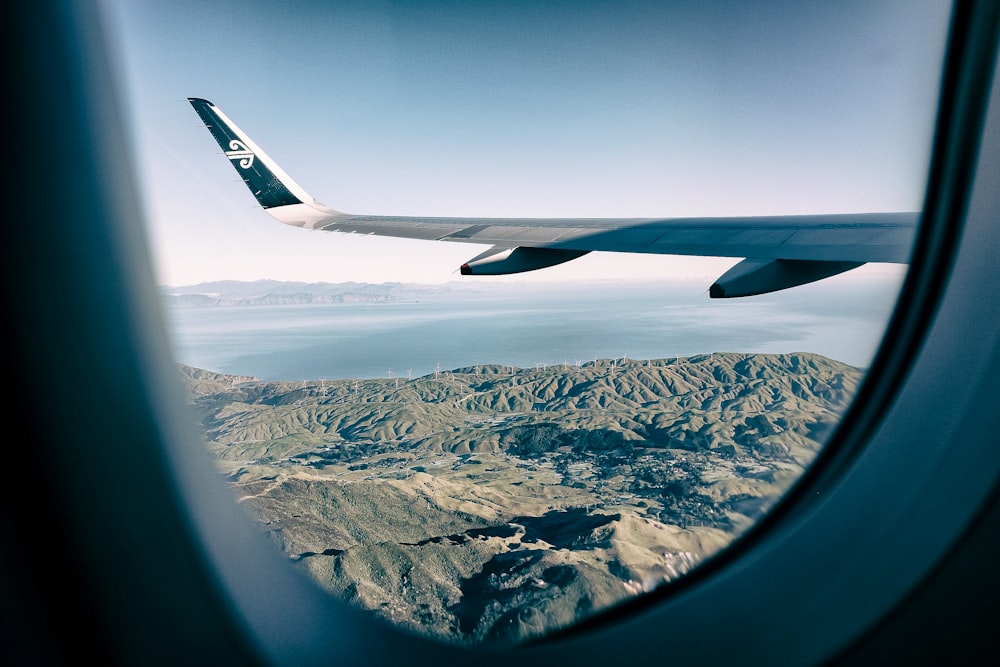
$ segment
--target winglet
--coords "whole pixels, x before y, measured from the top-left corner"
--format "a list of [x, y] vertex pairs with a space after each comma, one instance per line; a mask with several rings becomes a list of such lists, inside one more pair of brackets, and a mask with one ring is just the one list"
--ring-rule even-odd
[[317, 201], [283, 171], [280, 167], [213, 103], [205, 99], [192, 97], [188, 100], [255, 198], [266, 211], [284, 223], [312, 228], [317, 220], [339, 213], [326, 207]]

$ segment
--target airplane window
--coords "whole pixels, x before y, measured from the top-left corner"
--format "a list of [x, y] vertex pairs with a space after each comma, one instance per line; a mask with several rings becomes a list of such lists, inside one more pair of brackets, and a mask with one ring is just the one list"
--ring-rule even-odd
[[924, 195], [950, 4], [930, 2], [826, 3], [591, 3], [487, 6], [445, 2], [419, 8], [396, 4], [111, 3], [157, 270], [178, 369], [222, 479], [286, 557], [335, 596], [415, 633], [458, 644], [522, 642], [565, 628], [686, 575], [752, 529], [810, 467], [864, 380], [894, 305]]

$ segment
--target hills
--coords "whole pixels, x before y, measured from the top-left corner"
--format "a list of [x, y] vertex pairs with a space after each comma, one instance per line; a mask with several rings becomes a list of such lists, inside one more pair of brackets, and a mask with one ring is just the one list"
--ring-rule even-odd
[[413, 378], [299, 382], [267, 382], [180, 367], [209, 448], [241, 503], [285, 554], [336, 596], [410, 630], [456, 643], [519, 642], [565, 626], [684, 574], [732, 541], [773, 505], [812, 460], [858, 387], [862, 371], [814, 354], [753, 355], [728, 353], [645, 361], [622, 359], [540, 368], [481, 365]]
[[[439, 295], [456, 289], [455, 284], [433, 285], [389, 282], [376, 284], [351, 282], [335, 283], [264, 280], [247, 281], [223, 280], [183, 286], [161, 286], [160, 291], [166, 306], [183, 308], [225, 306], [252, 306], [309, 304], [380, 303], [417, 300]], [[465, 285], [458, 286], [465, 292], [475, 292], [489, 289], [489, 285]]]

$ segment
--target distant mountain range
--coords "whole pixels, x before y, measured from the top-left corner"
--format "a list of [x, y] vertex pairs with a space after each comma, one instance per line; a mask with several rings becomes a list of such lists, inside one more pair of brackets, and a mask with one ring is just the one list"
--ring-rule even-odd
[[312, 283], [269, 280], [245, 281], [224, 280], [185, 286], [160, 288], [166, 305], [172, 307], [202, 307], [244, 305], [327, 304], [402, 301], [416, 299], [446, 292], [452, 288], [447, 285], [425, 285], [402, 283], [371, 284], [350, 282], [340, 283]]
[[[466, 295], [497, 295], [513, 291], [554, 289], [564, 291], [568, 288], [566, 283], [537, 283], [530, 286], [499, 282], [477, 281], [456, 281], [439, 284], [428, 284], [389, 282], [376, 284], [351, 282], [335, 283], [318, 282], [314, 283], [271, 280], [244, 281], [222, 280], [182, 286], [161, 286], [159, 290], [167, 307], [199, 307], [247, 305], [324, 304], [413, 301], [459, 293]], [[573, 287], [636, 284], [636, 281], [594, 280], [584, 283], [572, 283]]]
[[210, 449], [237, 496], [289, 558], [337, 596], [410, 629], [456, 643], [517, 642], [562, 628], [684, 574], [732, 541], [768, 510], [811, 462], [856, 391], [862, 372], [850, 366], [811, 354], [726, 354], [666, 360], [608, 360], [545, 368], [481, 365], [413, 378], [295, 382], [264, 382], [185, 367], [180, 369]]

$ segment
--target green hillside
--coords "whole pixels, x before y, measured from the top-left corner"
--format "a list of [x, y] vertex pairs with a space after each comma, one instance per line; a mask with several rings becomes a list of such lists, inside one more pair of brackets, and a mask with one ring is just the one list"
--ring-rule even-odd
[[857, 388], [862, 372], [818, 355], [718, 354], [642, 362], [625, 359], [531, 369], [484, 365], [408, 379], [329, 380], [309, 382], [264, 382], [181, 367], [192, 403], [202, 423], [208, 445], [238, 498], [288, 556], [337, 596], [412, 630], [456, 643], [517, 642], [569, 624], [679, 576], [729, 543], [770, 507], [810, 463]]

